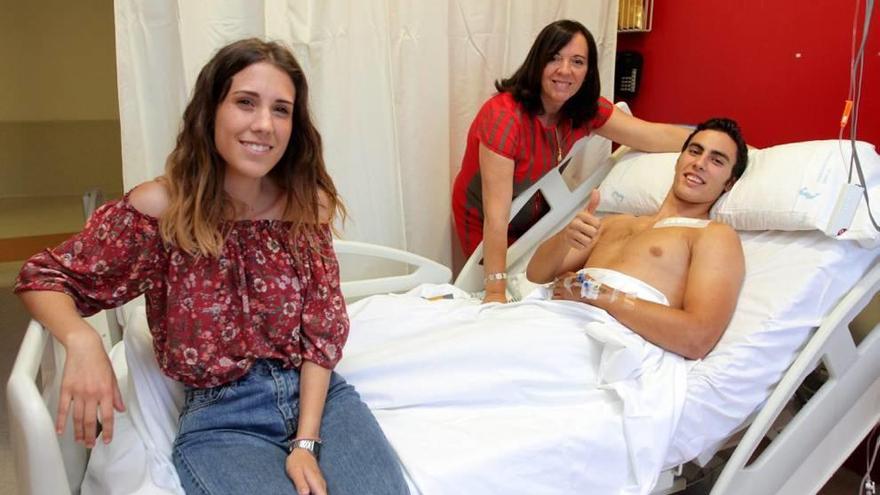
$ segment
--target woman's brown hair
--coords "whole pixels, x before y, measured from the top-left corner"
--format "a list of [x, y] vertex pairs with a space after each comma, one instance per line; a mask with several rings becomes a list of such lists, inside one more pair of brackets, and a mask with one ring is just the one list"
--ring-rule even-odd
[[296, 235], [303, 229], [314, 232], [321, 222], [320, 212], [324, 210], [344, 217], [345, 211], [323, 161], [322, 140], [312, 122], [308, 106], [308, 85], [301, 67], [288, 49], [277, 43], [252, 38], [238, 41], [221, 48], [202, 69], [195, 84], [192, 97], [183, 114], [183, 121], [174, 149], [168, 157], [165, 174], [161, 181], [168, 188], [170, 201], [160, 220], [160, 229], [163, 239], [192, 254], [219, 256], [224, 242], [224, 224], [234, 218], [232, 199], [224, 191], [225, 164], [214, 143], [214, 131], [217, 109], [230, 90], [233, 76], [254, 63], [267, 62], [285, 72], [293, 82], [295, 94], [292, 116], [292, 134], [285, 152], [268, 175], [286, 194], [286, 203], [282, 219], [292, 221], [291, 235]]

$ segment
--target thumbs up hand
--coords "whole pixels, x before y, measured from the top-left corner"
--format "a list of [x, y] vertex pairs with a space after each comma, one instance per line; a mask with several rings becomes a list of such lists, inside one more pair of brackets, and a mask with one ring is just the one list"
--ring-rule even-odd
[[572, 247], [576, 249], [589, 249], [598, 237], [601, 224], [601, 219], [594, 215], [599, 204], [600, 196], [599, 191], [594, 189], [585, 208], [574, 217], [565, 230], [565, 238]]

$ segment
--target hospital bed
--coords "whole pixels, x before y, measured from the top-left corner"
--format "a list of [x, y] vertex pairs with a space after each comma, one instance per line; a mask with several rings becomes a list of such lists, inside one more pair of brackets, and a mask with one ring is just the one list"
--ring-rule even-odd
[[[735, 447], [713, 486], [712, 495], [817, 493], [880, 419], [880, 322], [857, 343], [849, 326], [880, 290], [880, 266], [877, 249], [853, 255], [863, 248], [847, 245], [837, 254], [838, 260], [819, 270], [837, 271], [849, 263], [861, 265], [849, 275], [833, 282], [838, 285], [835, 295], [819, 304], [826, 305], [816, 326], [777, 347], [782, 353], [775, 364], [781, 378], [769, 380], [766, 395], [753, 398], [750, 412], [731, 430], [729, 425], [713, 438], [703, 441], [704, 448], [667, 456], [669, 469], [661, 473], [653, 494], [675, 493], [684, 487], [681, 464], [693, 460], [705, 466], [722, 447]], [[605, 162], [583, 164], [578, 174], [588, 176], [581, 182], [565, 169], [580, 150], [575, 150], [561, 165], [519, 196], [512, 206], [511, 219], [532, 195], [541, 194], [551, 211], [509, 248], [507, 261], [513, 286], [507, 290], [514, 301], [533, 288], [521, 274], [540, 241], [563, 228], [585, 206], [592, 188], [598, 188], [612, 166], [631, 152], [624, 147], [618, 150]], [[797, 243], [799, 236], [814, 237], [826, 248], [839, 241], [823, 239], [823, 233], [769, 233], [769, 241], [753, 233], [741, 232], [747, 261], [747, 278], [743, 291], [749, 291], [749, 249], [762, 244]], [[795, 394], [807, 376], [820, 366], [827, 372], [827, 380], [805, 405], [793, 413], [791, 406]], [[466, 290], [478, 290], [482, 285], [482, 249], [480, 245], [454, 283]], [[780, 296], [789, 288], [779, 280]], [[582, 146], [602, 146], [586, 141]], [[880, 165], [874, 153], [873, 166]], [[797, 352], [788, 358], [787, 349]], [[735, 316], [730, 326], [740, 323]]]
[[[719, 432], [696, 439], [692, 436], [667, 457], [667, 465], [653, 493], [675, 493], [684, 483], [677, 475], [679, 465], [695, 458], [704, 463], [738, 431], [746, 428], [713, 488], [712, 494], [757, 493], [811, 493], [817, 491], [880, 418], [880, 332], [875, 328], [857, 345], [847, 326], [880, 289], [880, 267], [875, 260], [877, 252], [859, 248], [851, 241], [828, 240], [817, 233], [765, 233], [744, 233], [747, 265], [752, 256], [779, 260], [766, 253], [799, 243], [831, 260], [819, 267], [829, 280], [811, 305], [820, 316], [797, 322], [798, 329], [790, 330], [781, 356], [765, 353], [769, 370], [761, 376], [768, 385], [751, 395], [746, 404], [737, 404], [738, 414], [726, 420]], [[69, 425], [64, 436], [57, 437], [52, 429], [64, 352], [38, 323], [31, 322], [15, 363], [7, 390], [20, 493], [76, 493], [83, 477], [88, 452], [72, 442]], [[563, 226], [584, 205], [588, 192], [605, 178], [614, 163], [629, 155], [624, 148], [608, 158], [570, 167], [581, 156], [600, 156], [606, 144], [597, 139], [580, 143], [557, 170], [551, 172], [513, 203], [512, 215], [531, 194], [541, 191], [551, 211], [531, 230], [510, 247], [508, 259], [512, 275], [521, 271], [539, 241]], [[336, 245], [341, 255], [356, 253], [389, 257], [417, 267], [411, 274], [380, 278], [374, 281], [343, 282], [346, 298], [406, 289], [423, 281], [443, 283], [451, 276], [447, 268], [414, 255], [384, 248], [341, 242]], [[828, 380], [778, 433], [772, 427], [806, 376], [821, 363], [828, 371]], [[482, 274], [479, 248], [456, 280], [457, 287], [472, 292], [480, 289]], [[707, 422], [707, 410], [679, 422]], [[528, 283], [513, 284], [512, 296], [521, 298]], [[762, 445], [769, 433], [773, 437], [768, 446]], [[754, 345], [759, 347], [765, 343], [757, 336]], [[745, 310], [754, 310], [758, 305], [746, 305]], [[701, 362], [693, 366], [699, 376]], [[769, 345], [775, 352], [779, 346], [774, 342]], [[748, 274], [744, 291], [749, 288]]]

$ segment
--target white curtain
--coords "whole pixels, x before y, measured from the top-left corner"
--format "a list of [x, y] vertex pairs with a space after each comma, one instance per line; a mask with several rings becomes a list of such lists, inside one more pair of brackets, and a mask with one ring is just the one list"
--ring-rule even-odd
[[539, 30], [554, 19], [577, 19], [589, 28], [597, 40], [603, 95], [611, 97], [616, 43], [617, 0], [209, 0], [115, 0], [117, 63], [125, 188], [129, 188], [163, 173], [165, 158], [172, 148], [184, 108], [199, 70], [219, 47], [237, 39], [254, 36], [282, 42], [291, 47], [308, 76], [312, 113], [324, 140], [327, 166], [351, 214], [342, 237], [405, 249], [451, 265], [454, 237], [450, 215], [451, 183], [459, 167], [470, 122], [485, 99], [494, 93], [493, 80], [510, 75], [521, 63]]

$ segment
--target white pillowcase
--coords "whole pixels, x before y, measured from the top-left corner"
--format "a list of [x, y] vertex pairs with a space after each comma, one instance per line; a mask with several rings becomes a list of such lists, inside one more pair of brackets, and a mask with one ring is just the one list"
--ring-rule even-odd
[[[847, 181], [851, 151], [850, 142], [827, 140], [786, 144], [759, 150], [750, 150], [748, 168], [729, 193], [722, 196], [713, 208], [711, 216], [740, 230], [825, 230], [837, 201], [838, 193]], [[601, 199], [599, 211], [640, 215], [655, 213], [665, 198], [674, 177], [674, 168], [678, 153], [653, 153], [629, 152], [618, 161], [600, 187]], [[856, 145], [875, 215], [880, 218], [880, 157], [870, 143], [857, 141]], [[868, 248], [880, 244], [880, 234], [872, 224], [863, 198], [849, 229], [835, 238], [859, 241]], [[854, 173], [853, 183], [858, 180]]]
[[612, 168], [599, 187], [600, 197], [598, 211], [608, 213], [625, 213], [635, 215], [650, 215], [657, 212], [672, 184], [674, 177], [674, 167], [679, 153], [647, 153], [636, 151], [628, 151]]

